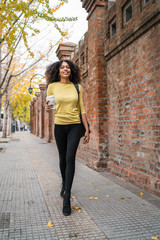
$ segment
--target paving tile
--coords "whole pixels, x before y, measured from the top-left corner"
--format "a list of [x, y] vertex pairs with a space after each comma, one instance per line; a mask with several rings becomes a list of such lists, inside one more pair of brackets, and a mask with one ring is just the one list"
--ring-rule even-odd
[[[76, 161], [76, 172], [72, 191], [74, 196], [76, 194], [77, 199], [82, 207], [86, 209], [89, 214], [100, 228], [106, 235], [110, 239], [115, 239], [115, 230], [117, 235], [116, 239], [123, 239], [124, 237], [132, 239], [136, 239], [138, 233], [138, 236], [141, 236], [140, 239], [145, 239], [144, 236], [151, 239], [151, 236], [155, 234], [160, 235], [160, 229], [158, 220], [160, 215], [160, 209], [156, 206], [160, 206], [160, 201], [157, 197], [150, 195], [152, 202], [156, 202], [156, 205], [151, 204], [145, 200], [145, 196], [141, 197], [136, 195], [99, 174], [91, 169], [87, 168], [83, 165]], [[49, 145], [52, 147], [45, 146], [43, 150], [41, 148], [40, 151], [41, 155], [47, 160], [50, 165], [59, 176], [58, 164], [56, 160], [58, 155], [56, 148], [51, 144]], [[97, 201], [87, 199], [92, 195], [101, 198]], [[89, 182], [93, 182], [94, 184], [88, 185]], [[120, 199], [120, 197], [124, 197], [124, 200]], [[109, 198], [105, 197], [110, 194]], [[40, 141], [35, 138], [35, 141]], [[55, 157], [48, 157], [53, 156]]]
[[[50, 240], [65, 239], [83, 239], [88, 240], [94, 239], [135, 240], [142, 239], [144, 240], [151, 239], [151, 236], [160, 235], [160, 223], [159, 223], [160, 209], [157, 203], [158, 199], [151, 195], [152, 203], [156, 202], [156, 205], [150, 203], [145, 200], [145, 196], [140, 197], [114, 182], [91, 169], [87, 168], [80, 162], [76, 160], [76, 172], [72, 192], [76, 197], [71, 204], [83, 206], [81, 215], [72, 209], [72, 216], [64, 217], [62, 213], [62, 200], [59, 195], [61, 185], [57, 149], [52, 143], [48, 144], [40, 144], [45, 141], [28, 133], [17, 133], [12, 137], [17, 140], [5, 144], [7, 150], [0, 154], [0, 184], [1, 189], [0, 202], [0, 213], [10, 213], [10, 223], [8, 228], [0, 229], [0, 239], [4, 240], [16, 239], [14, 240], [23, 239], [44, 239]], [[100, 198], [97, 200], [88, 200], [91, 195]], [[48, 229], [48, 221], [52, 221], [54, 226]], [[110, 195], [109, 199], [105, 195]], [[92, 184], [88, 185], [89, 182], [93, 182]], [[124, 197], [123, 201], [120, 197]]]
[[[0, 212], [10, 212], [10, 225], [6, 233], [6, 228], [0, 234], [0, 239], [27, 239], [26, 235], [27, 236], [31, 236], [32, 240], [33, 233], [38, 240], [39, 238], [39, 234], [38, 227], [42, 228], [45, 223], [47, 226], [49, 212], [48, 211], [47, 206], [36, 175], [33, 168], [33, 162], [30, 158], [27, 151], [26, 147], [23, 141], [16, 142], [12, 141], [14, 142], [9, 143], [6, 151], [2, 159], [2, 155], [0, 153], [0, 162], [2, 167], [0, 170], [0, 182], [2, 183], [1, 188], [2, 193], [0, 196]], [[43, 230], [46, 233], [52, 233], [53, 237], [57, 238], [54, 227], [50, 230], [51, 229], [47, 228]], [[45, 209], [45, 211], [40, 214], [39, 209]], [[32, 215], [34, 223], [30, 220]], [[43, 217], [44, 218], [43, 222], [39, 220]], [[25, 155], [22, 155], [22, 152], [25, 152]]]

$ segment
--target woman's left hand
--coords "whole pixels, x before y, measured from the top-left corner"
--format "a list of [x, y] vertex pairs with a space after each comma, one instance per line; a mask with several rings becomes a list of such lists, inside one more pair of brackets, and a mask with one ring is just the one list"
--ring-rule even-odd
[[89, 133], [90, 132], [86, 131], [84, 137], [84, 139], [83, 144], [87, 144], [88, 143], [90, 139]]

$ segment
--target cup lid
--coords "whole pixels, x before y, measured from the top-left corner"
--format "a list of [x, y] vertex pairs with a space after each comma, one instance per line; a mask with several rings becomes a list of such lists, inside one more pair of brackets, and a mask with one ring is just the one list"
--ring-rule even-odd
[[50, 98], [54, 98], [54, 95], [51, 95], [46, 97], [47, 99]]

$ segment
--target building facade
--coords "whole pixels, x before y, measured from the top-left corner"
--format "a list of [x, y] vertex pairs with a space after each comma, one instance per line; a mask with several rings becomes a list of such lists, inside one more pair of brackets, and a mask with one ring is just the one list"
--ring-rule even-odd
[[[125, 179], [138, 186], [156, 194], [160, 196], [160, 30], [159, 26], [160, 18], [160, 2], [157, 0], [123, 0], [112, 1], [102, 0], [83, 0], [82, 5], [88, 13], [88, 31], [77, 45], [72, 43], [60, 44], [57, 50], [57, 56], [61, 59], [70, 59], [80, 66], [82, 74], [82, 85], [85, 90], [84, 99], [87, 115], [91, 126], [91, 139], [89, 145], [80, 144], [78, 155], [84, 159], [87, 165], [99, 171], [104, 169]], [[54, 141], [53, 128], [54, 130], [53, 113], [47, 114], [44, 109], [44, 101], [46, 94], [46, 85], [42, 84], [40, 89], [31, 105], [31, 132], [36, 135], [44, 138], [48, 141]]]

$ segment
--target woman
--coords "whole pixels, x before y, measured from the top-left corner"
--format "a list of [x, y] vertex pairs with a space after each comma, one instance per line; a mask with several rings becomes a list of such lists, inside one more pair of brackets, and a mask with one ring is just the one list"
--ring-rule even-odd
[[[83, 105], [82, 90], [82, 86], [78, 83], [80, 83], [80, 72], [79, 67], [69, 60], [62, 60], [54, 63], [48, 66], [45, 73], [47, 82], [48, 83], [47, 96], [54, 95], [55, 99], [56, 106], [55, 117], [55, 128], [54, 130], [55, 138], [59, 154], [61, 177], [62, 175], [62, 188], [60, 194], [63, 199], [63, 213], [66, 217], [71, 214], [71, 210], [70, 197], [72, 184], [74, 176], [75, 168], [75, 159], [76, 153], [80, 140], [81, 127], [80, 126], [80, 112], [81, 112], [82, 121], [85, 127], [85, 134], [83, 143], [85, 144], [89, 142], [90, 137], [85, 110]], [[46, 103], [46, 110], [49, 111], [53, 108], [53, 105], [48, 105], [48, 100]], [[79, 99], [78, 94], [74, 84], [78, 84], [79, 88]], [[81, 111], [79, 112], [79, 106]]]

